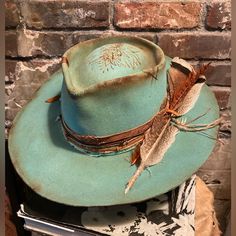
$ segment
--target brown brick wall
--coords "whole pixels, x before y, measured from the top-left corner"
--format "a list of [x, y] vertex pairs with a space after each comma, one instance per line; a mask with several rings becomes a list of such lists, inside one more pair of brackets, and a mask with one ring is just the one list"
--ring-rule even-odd
[[[230, 150], [231, 120], [230, 102], [231, 84], [231, 62], [230, 58], [231, 48], [231, 6], [230, 1], [220, 0], [213, 1], [205, 0], [189, 0], [185, 1], [163, 0], [158, 1], [150, 0], [125, 0], [121, 1], [117, 0], [62, 0], [58, 1], [46, 0], [36, 0], [32, 1], [20, 0], [5, 0], [6, 26], [6, 135], [16, 114], [32, 97], [34, 93], [49, 76], [60, 67], [59, 61], [61, 56], [68, 48], [77, 43], [86, 40], [107, 35], [121, 34], [128, 35], [137, 35], [145, 38], [161, 46], [167, 56], [177, 56], [187, 59], [194, 65], [205, 62], [212, 62], [207, 74], [207, 83], [215, 94], [219, 103], [224, 121], [220, 129], [220, 137], [226, 145], [217, 147], [212, 156], [198, 173], [206, 179], [205, 173], [209, 170], [219, 174], [211, 174], [207, 181], [212, 184], [208, 184], [214, 192], [217, 200], [222, 201], [230, 201], [230, 187], [226, 184], [230, 177], [230, 160], [229, 156]], [[213, 181], [215, 177], [219, 181]]]
[[202, 5], [198, 2], [188, 2], [184, 3], [178, 2], [132, 2], [126, 1], [124, 2], [118, 2], [115, 4], [114, 25], [121, 29], [144, 29], [142, 30], [151, 29], [190, 29], [195, 28], [199, 25], [200, 21], [200, 17], [199, 12], [203, 11], [202, 10]]

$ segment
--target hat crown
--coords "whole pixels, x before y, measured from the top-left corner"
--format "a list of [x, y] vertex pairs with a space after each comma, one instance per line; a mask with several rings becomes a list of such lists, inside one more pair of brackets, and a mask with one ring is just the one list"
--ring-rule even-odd
[[[158, 111], [166, 92], [166, 76], [164, 68], [165, 60], [164, 54], [158, 46], [146, 40], [136, 37], [130, 37], [119, 36], [90, 40], [76, 45], [67, 51], [63, 56], [67, 58], [68, 62], [62, 64], [64, 79], [62, 90], [62, 97], [61, 108], [63, 118], [68, 126], [74, 131], [82, 135], [87, 135], [104, 136], [122, 132], [139, 126], [147, 122]], [[158, 79], [153, 78], [157, 76]]]
[[99, 82], [122, 77], [141, 72], [142, 70], [150, 68], [155, 66], [154, 61], [150, 59], [149, 55], [143, 53], [142, 49], [134, 45], [123, 43], [115, 43], [104, 45], [94, 50], [85, 58], [84, 65], [84, 70], [82, 71], [82, 75], [86, 76], [86, 80], [83, 81], [83, 85], [90, 86]]

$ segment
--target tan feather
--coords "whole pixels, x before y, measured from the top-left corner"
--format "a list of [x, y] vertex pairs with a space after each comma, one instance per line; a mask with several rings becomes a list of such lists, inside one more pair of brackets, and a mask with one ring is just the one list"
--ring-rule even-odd
[[[144, 161], [146, 166], [154, 165], [155, 163], [159, 161], [157, 159], [160, 157], [156, 157], [154, 154], [156, 150], [156, 148], [159, 144], [163, 138], [163, 137], [165, 134], [165, 132], [169, 125], [171, 120], [172, 119], [168, 118], [163, 122], [161, 122], [161, 129], [159, 129], [158, 124], [158, 123], [151, 127], [149, 131], [145, 134], [145, 138], [140, 148], [140, 154], [142, 161]], [[155, 132], [156, 130], [156, 134]]]
[[[163, 128], [159, 136], [155, 142], [152, 146], [150, 151], [149, 151], [147, 155], [145, 151], [146, 149], [146, 145], [142, 145], [140, 149], [141, 163], [136, 171], [132, 177], [129, 181], [125, 190], [125, 194], [131, 189], [137, 179], [143, 171], [146, 168], [150, 166], [154, 165], [158, 163], [162, 160], [165, 153], [171, 145], [175, 140], [175, 136], [179, 129], [174, 126], [170, 125], [169, 126], [169, 121], [167, 122]], [[149, 145], [148, 141], [146, 144]]]
[[181, 102], [179, 102], [178, 107], [176, 109], [177, 113], [182, 116], [183, 115], [190, 111], [196, 102], [199, 96], [203, 85], [204, 85], [205, 81], [206, 80], [202, 80], [201, 82], [194, 84], [190, 90], [188, 92]]
[[178, 128], [172, 125], [171, 124], [171, 115], [167, 112], [171, 106], [171, 103], [175, 103], [175, 105], [171, 107], [176, 108], [176, 112], [182, 115], [186, 113], [193, 107], [199, 96], [202, 87], [205, 81], [204, 77], [198, 82], [198, 78], [191, 78], [197, 74], [193, 69], [190, 73], [189, 66], [184, 63], [184, 67], [188, 70], [187, 74], [175, 68], [171, 67], [169, 75], [174, 76], [173, 78], [169, 78], [167, 91], [168, 97], [164, 101], [160, 111], [155, 117], [152, 125], [149, 130], [147, 130], [144, 136], [144, 140], [140, 148], [140, 152], [141, 162], [138, 168], [134, 174], [129, 180], [125, 190], [125, 194], [131, 189], [137, 179], [145, 168], [159, 163], [163, 158], [166, 152], [174, 141], [175, 141], [175, 137], [178, 132]]

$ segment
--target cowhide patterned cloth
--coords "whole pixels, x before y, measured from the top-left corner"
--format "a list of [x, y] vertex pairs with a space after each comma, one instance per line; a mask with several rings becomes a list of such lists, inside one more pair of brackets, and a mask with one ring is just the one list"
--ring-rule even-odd
[[140, 203], [126, 205], [107, 207], [97, 207], [87, 208], [81, 215], [81, 223], [85, 228], [108, 235], [131, 236], [146, 236], [161, 235], [165, 236], [169, 235], [174, 236], [190, 236], [194, 235], [194, 220], [195, 198], [195, 175], [175, 189], [165, 194], [147, 201]]

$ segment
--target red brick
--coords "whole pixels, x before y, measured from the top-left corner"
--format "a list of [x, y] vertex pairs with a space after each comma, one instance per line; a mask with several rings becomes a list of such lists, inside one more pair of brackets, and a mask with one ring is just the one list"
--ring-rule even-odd
[[70, 32], [60, 31], [62, 32], [54, 31], [38, 31], [26, 29], [20, 29], [16, 31], [6, 31], [6, 55], [14, 57], [19, 56], [23, 57], [40, 56], [51, 56], [49, 57], [59, 56], [63, 55], [66, 50], [77, 43], [93, 38], [101, 36], [103, 33], [98, 31], [95, 33], [79, 31]]
[[123, 33], [123, 35], [130, 36], [135, 36], [143, 38], [148, 40], [152, 42], [156, 41], [155, 40], [155, 34], [147, 33], [143, 33], [139, 32], [141, 33]]
[[19, 10], [17, 4], [15, 2], [8, 0], [6, 0], [5, 3], [5, 26], [8, 27], [16, 27], [19, 23], [20, 18], [19, 17]]
[[223, 138], [218, 141], [217, 141], [213, 151], [207, 160], [201, 168], [201, 170], [210, 170], [208, 169], [217, 170], [230, 170], [231, 168], [231, 140], [228, 138]]
[[102, 31], [104, 32], [92, 31], [88, 32], [76, 31], [71, 34], [71, 46], [84, 41], [97, 38], [102, 36], [106, 32]]
[[114, 31], [106, 31], [102, 34], [102, 38], [103, 36], [105, 37], [120, 36], [120, 35], [129, 37], [131, 36], [140, 37], [148, 40], [152, 42], [155, 42], [155, 33], [145, 32], [130, 32]]
[[231, 50], [231, 37], [230, 33], [220, 33], [216, 32], [212, 33], [209, 32], [205, 33], [160, 33], [157, 35], [158, 39], [158, 44], [163, 50], [165, 54], [171, 57], [175, 57], [176, 56], [187, 59], [229, 59]]
[[207, 84], [210, 85], [229, 86], [231, 85], [231, 64], [230, 62], [224, 63], [226, 62], [213, 62], [209, 67], [206, 72]]
[[129, 37], [130, 36], [135, 36], [143, 38], [153, 42], [155, 41], [155, 35], [154, 33], [132, 32], [128, 32], [110, 31], [103, 31], [102, 33], [97, 31], [93, 32], [89, 32], [91, 33], [83, 32], [73, 32], [72, 37], [72, 41], [71, 39], [72, 45], [73, 45], [80, 42], [100, 37], [107, 37], [118, 36], [120, 35]]
[[18, 41], [18, 49], [19, 55], [23, 57], [32, 56], [38, 56], [42, 55], [49, 56], [61, 56], [71, 45], [70, 41], [71, 33], [55, 32], [47, 32], [28, 30], [20, 30], [18, 36], [19, 34]]
[[124, 29], [152, 29], [169, 29], [192, 28], [197, 27], [199, 23], [199, 18], [201, 10], [201, 4], [196, 2], [185, 2], [187, 3], [173, 2], [170, 3], [166, 2], [123, 2], [119, 3], [116, 3], [115, 6], [114, 25], [118, 27]]
[[11, 83], [15, 82], [19, 80], [20, 84], [30, 85], [31, 84], [40, 84], [48, 79], [48, 77], [58, 69], [61, 67], [60, 62], [60, 58], [56, 58], [54, 59], [35, 59], [28, 61], [23, 62], [23, 61], [10, 60], [6, 60], [6, 76], [9, 76], [11, 73], [11, 77], [9, 80]]
[[209, 6], [208, 7], [206, 22], [206, 24], [209, 28], [216, 29], [231, 29], [231, 5], [230, 1], [225, 1], [227, 2], [214, 2]]
[[[57, 59], [43, 60], [36, 59], [31, 61], [26, 62], [18, 61], [19, 62], [8, 60], [6, 61], [6, 65], [10, 65], [14, 67], [9, 70], [12, 74], [11, 83], [9, 86], [6, 86], [7, 92], [6, 90], [7, 96], [6, 105], [6, 120], [12, 121], [19, 109], [19, 105], [24, 106], [27, 102], [31, 100], [33, 96], [36, 91], [44, 82], [48, 80], [51, 74], [61, 67], [60, 60], [61, 59]], [[13, 70], [15, 66], [15, 71]]]
[[4, 126], [9, 129], [10, 127], [11, 129], [12, 122], [14, 119], [16, 115], [20, 110], [20, 107], [15, 108], [11, 108], [7, 107], [5, 110], [5, 115], [7, 123], [8, 124]]
[[230, 102], [231, 96], [231, 88], [227, 87], [210, 86], [210, 88], [213, 92], [214, 93], [218, 103], [220, 111], [220, 116], [222, 119], [221, 123], [219, 127], [219, 131], [220, 131], [218, 136], [221, 138], [230, 138], [231, 136], [231, 128], [232, 124], [231, 119], [231, 109], [230, 111], [231, 105], [231, 100]]
[[223, 87], [212, 86], [209, 88], [211, 88], [215, 95], [219, 105], [220, 109], [223, 110], [228, 109], [230, 106], [230, 102], [231, 88]]
[[92, 2], [76, 0], [58, 1], [52, 1], [37, 0], [33, 1], [24, 1], [21, 8], [23, 19], [26, 23], [28, 27], [40, 29], [45, 28], [86, 28], [103, 28], [109, 26], [109, 3], [106, 1], [92, 1]]
[[205, 73], [206, 79], [207, 79], [206, 83], [211, 86], [231, 86], [231, 62], [229, 61], [202, 61], [204, 62], [198, 61], [190, 61], [189, 63], [196, 67], [197, 67], [200, 65], [206, 64], [210, 62], [210, 64], [208, 68]]
[[225, 138], [229, 138], [231, 137], [232, 127], [232, 117], [231, 110], [229, 109], [225, 110], [224, 110], [220, 112], [221, 116], [223, 119], [221, 123], [220, 128], [221, 134], [220, 132], [219, 137]]
[[10, 30], [12, 31], [6, 31], [5, 34], [5, 52], [6, 56], [16, 57], [18, 55], [18, 51], [17, 36], [17, 32], [14, 30]]
[[102, 31], [104, 32], [96, 31], [89, 31], [91, 32], [83, 31], [75, 31], [71, 32], [65, 31], [38, 31], [26, 29], [21, 29], [14, 33], [11, 37], [14, 36], [15, 42], [9, 44], [9, 50], [7, 55], [12, 56], [16, 56], [18, 55], [22, 57], [42, 56], [49, 56], [51, 57], [62, 56], [67, 49], [76, 44], [83, 41], [96, 38], [105, 36], [120, 35], [128, 35], [126, 36], [134, 35], [145, 38], [153, 42], [155, 34], [145, 33], [133, 33], [135, 32], [130, 33], [109, 31]]
[[16, 60], [6, 60], [5, 63], [5, 82], [10, 83], [14, 82], [16, 78], [16, 72], [15, 74], [16, 70], [17, 62]]

